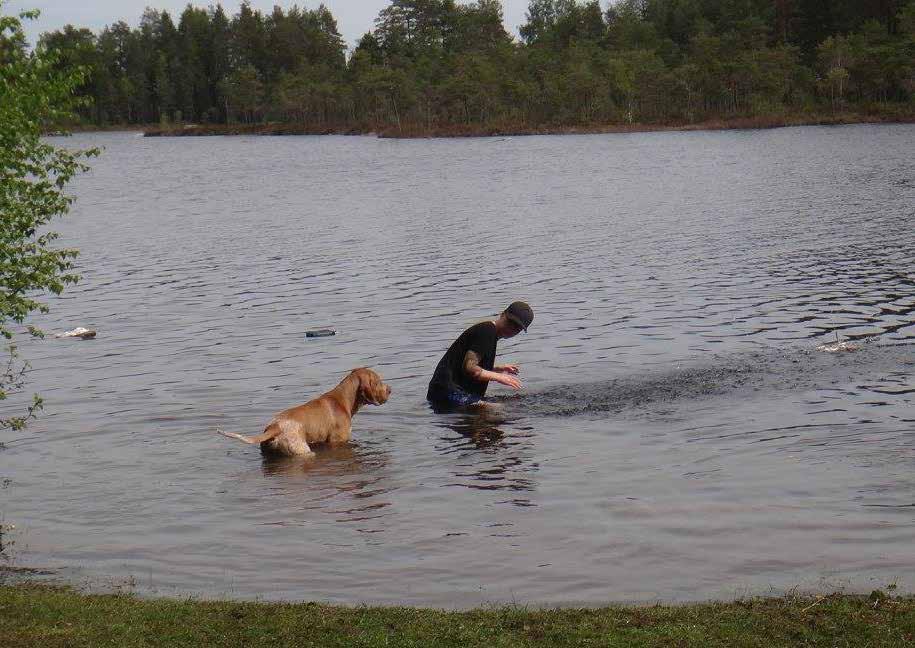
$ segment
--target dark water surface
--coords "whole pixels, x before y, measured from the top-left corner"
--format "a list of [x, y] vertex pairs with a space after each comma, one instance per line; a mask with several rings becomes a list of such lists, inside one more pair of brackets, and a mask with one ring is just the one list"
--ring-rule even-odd
[[[59, 227], [65, 242], [81, 249], [82, 283], [52, 301], [53, 311], [36, 322], [51, 331], [94, 326], [96, 341], [39, 340], [22, 348], [35, 367], [30, 385], [46, 397], [46, 413], [0, 452], [0, 522], [17, 527], [3, 536], [16, 564], [54, 569], [74, 583], [130, 583], [143, 593], [468, 606], [494, 601], [545, 604], [691, 600], [803, 588], [865, 590], [895, 582], [910, 592], [915, 582], [915, 126], [858, 126], [761, 131], [414, 141], [335, 137], [143, 139], [131, 134], [79, 135], [60, 144], [105, 146], [105, 153], [72, 188], [79, 202]], [[441, 353], [462, 329], [518, 298], [531, 302], [537, 315], [529, 334], [500, 343], [500, 358], [522, 365], [523, 394], [492, 388], [501, 409], [485, 416], [434, 416], [423, 401], [426, 383]], [[321, 452], [312, 460], [265, 462], [256, 449], [216, 435], [215, 427], [256, 434], [275, 411], [319, 394], [361, 364], [377, 368], [395, 389], [389, 404], [357, 415], [352, 446]], [[838, 333], [862, 346], [848, 355], [813, 351]], [[337, 337], [305, 340], [306, 329], [335, 326]]]

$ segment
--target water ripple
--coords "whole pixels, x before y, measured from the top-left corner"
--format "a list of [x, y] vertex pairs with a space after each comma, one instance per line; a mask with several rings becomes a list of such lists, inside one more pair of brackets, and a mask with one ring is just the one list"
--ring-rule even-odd
[[[915, 236], [911, 181], [915, 174], [915, 127], [902, 125], [731, 132], [416, 141], [336, 137], [145, 139], [126, 134], [78, 135], [62, 144], [105, 146], [92, 171], [75, 183], [76, 209], [60, 226], [63, 242], [81, 249], [79, 284], [51, 301], [52, 312], [34, 321], [50, 332], [91, 325], [96, 341], [27, 340], [21, 350], [32, 362], [31, 384], [47, 401], [41, 420], [0, 451], [4, 478], [2, 522], [17, 526], [11, 550], [21, 564], [62, 569], [75, 581], [128, 578], [143, 592], [464, 607], [494, 601], [553, 604], [696, 599], [799, 586], [869, 590], [891, 580], [910, 590], [915, 414]], [[523, 394], [493, 388], [497, 408], [463, 415], [434, 416], [423, 401], [427, 379], [442, 352], [460, 331], [520, 297], [537, 311], [531, 333], [500, 343], [501, 355], [522, 365]], [[374, 365], [396, 389], [391, 402], [356, 416], [353, 445], [321, 451], [312, 460], [262, 460], [257, 450], [214, 435], [215, 427], [254, 433], [277, 411], [318, 394], [359, 365]], [[862, 347], [852, 354], [823, 354], [813, 348], [838, 336]], [[336, 337], [305, 340], [305, 330], [331, 326]]]

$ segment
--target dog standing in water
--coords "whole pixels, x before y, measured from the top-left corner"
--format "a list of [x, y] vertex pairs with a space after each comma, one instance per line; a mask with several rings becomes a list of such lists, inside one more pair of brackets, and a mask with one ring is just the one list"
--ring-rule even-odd
[[263, 453], [267, 454], [291, 456], [306, 456], [312, 454], [311, 445], [320, 444], [342, 444], [350, 441], [352, 417], [364, 404], [381, 405], [390, 397], [391, 389], [374, 370], [366, 368], [360, 368], [352, 371], [332, 390], [306, 403], [280, 412], [268, 423], [262, 434], [249, 437], [216, 429], [220, 434], [252, 445], [259, 444]]

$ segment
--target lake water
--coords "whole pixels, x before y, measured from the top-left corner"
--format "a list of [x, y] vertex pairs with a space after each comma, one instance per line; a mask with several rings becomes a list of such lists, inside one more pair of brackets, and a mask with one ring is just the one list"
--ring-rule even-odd
[[[81, 283], [51, 301], [52, 313], [34, 320], [51, 333], [85, 325], [99, 330], [95, 341], [45, 339], [21, 347], [34, 366], [29, 387], [45, 396], [47, 410], [25, 433], [8, 433], [0, 458], [0, 503], [6, 552], [15, 565], [53, 570], [58, 578], [93, 587], [125, 584], [144, 594], [411, 604], [459, 608], [495, 602], [555, 605], [620, 601], [682, 601], [775, 593], [789, 589], [865, 591], [895, 583], [905, 592], [915, 586], [915, 126], [862, 126], [745, 131], [402, 141], [357, 137], [147, 139], [125, 133], [85, 135], [55, 141], [68, 146], [104, 145], [104, 154], [71, 186], [78, 203], [58, 227], [64, 243], [80, 248]], [[427, 382], [439, 357], [463, 328], [493, 315], [515, 298], [529, 301], [537, 317], [528, 334], [500, 342], [499, 358], [522, 365], [523, 393], [490, 388], [502, 410], [486, 415], [434, 415], [423, 401]], [[215, 428], [257, 434], [275, 412], [332, 388], [353, 367], [376, 368], [395, 390], [389, 403], [357, 414], [352, 446], [322, 451], [310, 460], [264, 461], [257, 449], [217, 435]], [[838, 334], [861, 344], [858, 352], [830, 355], [813, 349]], [[335, 327], [335, 338], [305, 339], [307, 329]]]

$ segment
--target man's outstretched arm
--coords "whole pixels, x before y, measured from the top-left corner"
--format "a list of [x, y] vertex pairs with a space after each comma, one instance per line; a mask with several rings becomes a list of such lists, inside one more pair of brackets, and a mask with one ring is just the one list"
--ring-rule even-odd
[[475, 351], [467, 351], [464, 358], [463, 369], [466, 375], [477, 381], [484, 382], [496, 381], [514, 389], [520, 389], [522, 385], [520, 381], [512, 375], [484, 369], [480, 364], [481, 358]]

